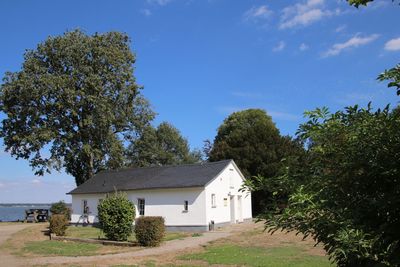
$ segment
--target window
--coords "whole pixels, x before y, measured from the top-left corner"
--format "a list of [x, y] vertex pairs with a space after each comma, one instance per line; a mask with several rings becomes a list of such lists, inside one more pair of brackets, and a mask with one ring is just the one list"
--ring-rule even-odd
[[230, 188], [233, 189], [234, 187], [234, 180], [233, 173], [233, 169], [228, 169], [230, 170], [229, 177]]
[[186, 199], [184, 202], [184, 212], [187, 212], [188, 210], [188, 202]]
[[229, 204], [227, 204], [228, 202], [227, 198], [222, 199], [224, 200], [224, 205], [225, 207]]
[[138, 206], [139, 214], [140, 216], [144, 216], [145, 212], [145, 199], [138, 199]]
[[211, 197], [211, 202], [212, 208], [216, 208], [216, 198], [215, 194], [212, 194]]
[[86, 200], [82, 200], [82, 204], [83, 214], [89, 214], [89, 210], [88, 201]]

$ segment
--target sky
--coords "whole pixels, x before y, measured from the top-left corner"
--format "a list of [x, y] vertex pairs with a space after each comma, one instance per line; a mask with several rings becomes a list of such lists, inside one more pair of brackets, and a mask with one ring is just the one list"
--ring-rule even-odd
[[[150, 102], [157, 115], [154, 126], [165, 120], [177, 127], [188, 140], [192, 148], [201, 148], [205, 139], [214, 140], [218, 127], [231, 112], [251, 108], [262, 108], [270, 115], [282, 134], [293, 136], [300, 123], [305, 122], [302, 112], [326, 105], [332, 112], [354, 104], [366, 105], [370, 100], [375, 108], [389, 104], [396, 106], [399, 100], [394, 89], [387, 89], [386, 84], [375, 80], [378, 74], [400, 62], [400, 31], [397, 25], [400, 12], [400, 6], [390, 0], [377, 0], [366, 8], [355, 9], [342, 0], [297, 0], [293, 1], [263, 0], [234, 1], [230, 0], [171, 0], [57, 1], [43, 0], [39, 1], [5, 0], [0, 2], [0, 78], [7, 71], [20, 71], [25, 49], [33, 49], [49, 36], [60, 35], [69, 30], [80, 29], [89, 34], [97, 32], [119, 31], [127, 33], [132, 40], [131, 49], [136, 54], [135, 75], [139, 84], [144, 86], [142, 93]], [[61, 171], [42, 177], [36, 177], [26, 161], [13, 159], [3, 148], [0, 153], [0, 203], [19, 203], [26, 202], [45, 203], [63, 200], [70, 202], [71, 198], [66, 193], [75, 187], [74, 178]]]

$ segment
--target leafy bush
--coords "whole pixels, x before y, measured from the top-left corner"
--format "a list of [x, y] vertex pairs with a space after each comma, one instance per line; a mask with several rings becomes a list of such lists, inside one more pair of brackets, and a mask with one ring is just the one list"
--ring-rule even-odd
[[355, 106], [332, 114], [325, 108], [306, 113], [310, 119], [307, 123], [301, 125], [298, 133], [308, 146], [306, 153], [306, 160], [301, 164], [288, 166], [281, 180], [283, 188], [288, 183], [297, 182], [297, 187], [290, 195], [288, 205], [282, 213], [266, 214], [262, 216], [266, 221], [266, 225], [272, 232], [281, 229], [300, 232], [307, 236], [311, 236], [323, 244], [327, 252], [338, 266], [400, 266], [400, 182], [400, 106], [391, 111], [389, 107], [374, 112], [369, 105], [366, 109]]
[[64, 201], [58, 201], [60, 202], [53, 203], [51, 206], [50, 210], [51, 214], [56, 215], [61, 214], [65, 215], [68, 220], [71, 218], [71, 210], [66, 204]]
[[64, 214], [55, 214], [51, 216], [50, 221], [50, 232], [55, 234], [58, 236], [64, 236], [68, 225], [69, 224], [69, 220], [67, 218]]
[[157, 216], [149, 216], [145, 217], [140, 217], [136, 220], [135, 227], [135, 232], [136, 238], [140, 245], [145, 246], [158, 246], [162, 240], [165, 235], [165, 229], [164, 218]]
[[104, 233], [107, 239], [111, 240], [122, 241], [126, 241], [132, 233], [132, 227], [135, 216], [135, 208], [133, 204], [127, 198], [126, 194], [117, 192], [107, 196], [98, 206], [98, 215], [100, 226]]

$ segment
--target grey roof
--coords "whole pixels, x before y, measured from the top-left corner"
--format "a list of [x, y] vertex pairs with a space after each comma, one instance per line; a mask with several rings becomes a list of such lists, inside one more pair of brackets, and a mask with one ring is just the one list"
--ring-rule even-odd
[[110, 171], [104, 171], [100, 172], [90, 179], [67, 194], [109, 193], [116, 190], [121, 191], [130, 190], [153, 189], [178, 188], [197, 187], [204, 187], [207, 183], [215, 178], [232, 160], [223, 160], [223, 161], [203, 163], [168, 166], [163, 166], [139, 168], [133, 168]]

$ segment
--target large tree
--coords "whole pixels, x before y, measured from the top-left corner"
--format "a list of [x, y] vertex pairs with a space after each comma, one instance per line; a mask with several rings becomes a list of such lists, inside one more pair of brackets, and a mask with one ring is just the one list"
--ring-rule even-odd
[[37, 175], [41, 175], [54, 169], [59, 170], [63, 169], [74, 177], [78, 186], [100, 170], [120, 167], [123, 163], [124, 149], [124, 140], [130, 138], [143, 129], [155, 115], [141, 94], [133, 73], [135, 60], [135, 56], [130, 49], [130, 40], [126, 34], [116, 32], [88, 35], [78, 29], [60, 36], [50, 37], [38, 45], [36, 49], [26, 51], [21, 71], [6, 73], [0, 88], [0, 109], [7, 116], [2, 122], [0, 134], [4, 139], [5, 148], [13, 157], [27, 159]]
[[[286, 157], [302, 150], [300, 146], [293, 141], [288, 137], [282, 137], [269, 115], [264, 110], [258, 109], [248, 109], [231, 114], [222, 124], [219, 128], [209, 155], [209, 161], [216, 161], [226, 159], [233, 159], [249, 181], [257, 181], [256, 176], [263, 177], [269, 179], [277, 175], [282, 164], [282, 160]], [[267, 208], [273, 193], [269, 187], [263, 187], [253, 192], [253, 211], [256, 215]]]
[[131, 143], [127, 150], [127, 156], [128, 164], [132, 166], [142, 167], [151, 166], [174, 165], [189, 163], [195, 163], [201, 161], [201, 153], [195, 150], [191, 152], [189, 147], [188, 142], [174, 126], [166, 122], [163, 122], [156, 128], [149, 126], [144, 130], [140, 136]]

